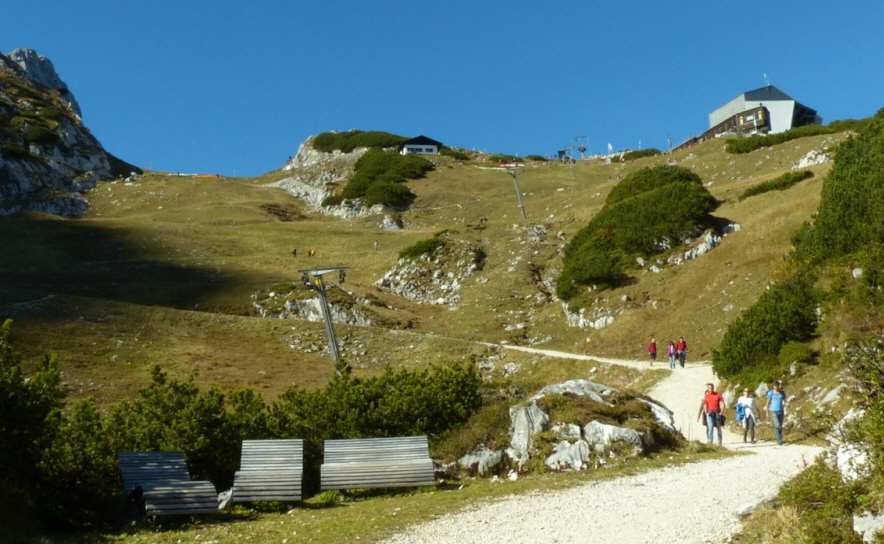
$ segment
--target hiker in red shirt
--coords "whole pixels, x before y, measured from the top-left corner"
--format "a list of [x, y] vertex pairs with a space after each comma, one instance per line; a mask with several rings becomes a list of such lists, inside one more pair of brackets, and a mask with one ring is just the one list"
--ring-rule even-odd
[[648, 347], [648, 350], [650, 358], [649, 364], [652, 365], [655, 360], [656, 360], [657, 350], [656, 342], [654, 337], [652, 337]]
[[686, 353], [688, 349], [687, 345], [683, 337], [679, 337], [679, 339], [676, 345], [676, 354], [682, 368], [685, 366]]
[[713, 441], [714, 429], [718, 429], [718, 442], [720, 447], [722, 444], [722, 423], [721, 412], [726, 409], [726, 403], [721, 394], [715, 391], [714, 384], [710, 383], [707, 386], [707, 390], [700, 406], [700, 411], [698, 415], [698, 422], [705, 413], [706, 420], [705, 424], [707, 428], [707, 438], [710, 445]]

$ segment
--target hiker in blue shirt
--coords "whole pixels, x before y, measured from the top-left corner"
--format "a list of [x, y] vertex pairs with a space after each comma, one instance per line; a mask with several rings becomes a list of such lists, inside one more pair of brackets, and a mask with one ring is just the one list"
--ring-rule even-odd
[[786, 393], [782, 389], [781, 381], [775, 381], [772, 390], [767, 393], [767, 401], [766, 408], [772, 420], [776, 433], [776, 440], [779, 445], [783, 445], [783, 425], [785, 413], [786, 401]]

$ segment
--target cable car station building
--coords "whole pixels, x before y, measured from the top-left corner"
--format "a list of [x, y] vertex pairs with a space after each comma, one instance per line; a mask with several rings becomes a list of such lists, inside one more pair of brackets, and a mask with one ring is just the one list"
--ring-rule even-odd
[[743, 93], [709, 114], [709, 129], [704, 136], [715, 136], [726, 133], [755, 134], [777, 133], [808, 124], [822, 124], [823, 120], [816, 111], [798, 102], [774, 86], [769, 86]]

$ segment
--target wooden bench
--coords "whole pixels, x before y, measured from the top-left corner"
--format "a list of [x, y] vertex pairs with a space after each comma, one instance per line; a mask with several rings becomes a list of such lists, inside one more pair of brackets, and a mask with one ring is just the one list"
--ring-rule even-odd
[[212, 483], [207, 481], [192, 481], [182, 452], [122, 452], [117, 455], [123, 480], [124, 492], [128, 498], [139, 495], [138, 490], [143, 494], [146, 515], [151, 516], [200, 514], [218, 512], [218, 495]]
[[326, 440], [324, 447], [324, 462], [321, 466], [321, 490], [430, 486], [434, 484], [434, 465], [429, 456], [427, 436], [332, 440]]
[[282, 440], [247, 440], [242, 443], [240, 470], [235, 473], [231, 502], [238, 503], [265, 501], [273, 501], [292, 502], [301, 500], [302, 494], [303, 460], [303, 439], [284, 439]]

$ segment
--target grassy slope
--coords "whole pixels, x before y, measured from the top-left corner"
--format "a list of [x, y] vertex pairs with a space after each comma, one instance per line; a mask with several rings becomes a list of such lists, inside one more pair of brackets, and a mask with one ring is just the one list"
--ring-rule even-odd
[[[666, 161], [660, 156], [628, 164], [530, 165], [519, 178], [530, 222], [548, 227], [548, 235], [532, 244], [517, 208], [511, 177], [502, 172], [480, 170], [440, 157], [440, 168], [409, 185], [418, 196], [414, 209], [402, 214], [408, 229], [398, 232], [382, 231], [377, 216], [349, 222], [314, 214], [281, 190], [262, 187], [282, 172], [253, 179], [202, 179], [150, 174], [136, 186], [103, 183], [89, 195], [93, 205], [87, 218], [65, 221], [39, 216], [0, 219], [0, 236], [16, 258], [0, 262], [0, 315], [15, 318], [14, 340], [31, 362], [47, 351], [56, 351], [75, 398], [92, 393], [103, 403], [114, 403], [145, 383], [148, 366], [159, 363], [173, 372], [227, 388], [250, 386], [272, 397], [290, 383], [311, 388], [323, 384], [332, 373], [328, 357], [319, 352], [289, 346], [325, 346], [322, 324], [252, 318], [250, 294], [298, 278], [297, 269], [318, 266], [350, 266], [346, 287], [357, 294], [372, 293], [399, 310], [380, 313], [415, 326], [412, 331], [336, 326], [346, 346], [363, 348], [367, 355], [348, 358], [358, 373], [374, 373], [388, 364], [418, 366], [485, 355], [489, 349], [469, 342], [551, 337], [542, 347], [625, 357], [643, 357], [648, 335], [655, 334], [659, 343], [684, 334], [695, 358], [704, 358], [719, 341], [728, 323], [760, 294], [788, 249], [788, 236], [815, 211], [827, 165], [813, 167], [817, 176], [788, 190], [763, 194], [737, 204], [735, 197], [747, 187], [785, 172], [810, 149], [827, 147], [840, 137], [818, 136], [739, 156], [725, 154], [722, 142], [711, 142], [673, 155], [676, 162], [697, 172], [724, 204], [715, 214], [740, 223], [744, 230], [728, 236], [720, 248], [681, 267], [666, 268], [662, 274], [638, 274], [636, 284], [601, 295], [603, 306], [625, 309], [612, 326], [598, 331], [567, 328], [560, 303], [538, 302], [534, 274], [555, 272], [562, 263], [556, 250], [594, 215], [619, 177], [636, 168]], [[381, 292], [371, 285], [395, 263], [400, 250], [445, 228], [482, 246], [488, 254], [486, 268], [465, 282], [459, 309], [415, 304]], [[509, 353], [503, 361], [521, 363], [523, 378], [533, 383], [581, 372], [570, 363], [553, 363], [536, 356]], [[526, 332], [506, 332], [505, 325], [527, 322]], [[317, 258], [306, 258], [308, 247], [317, 248]], [[299, 258], [291, 258], [291, 248], [299, 248]], [[622, 294], [633, 300], [621, 304]]]

